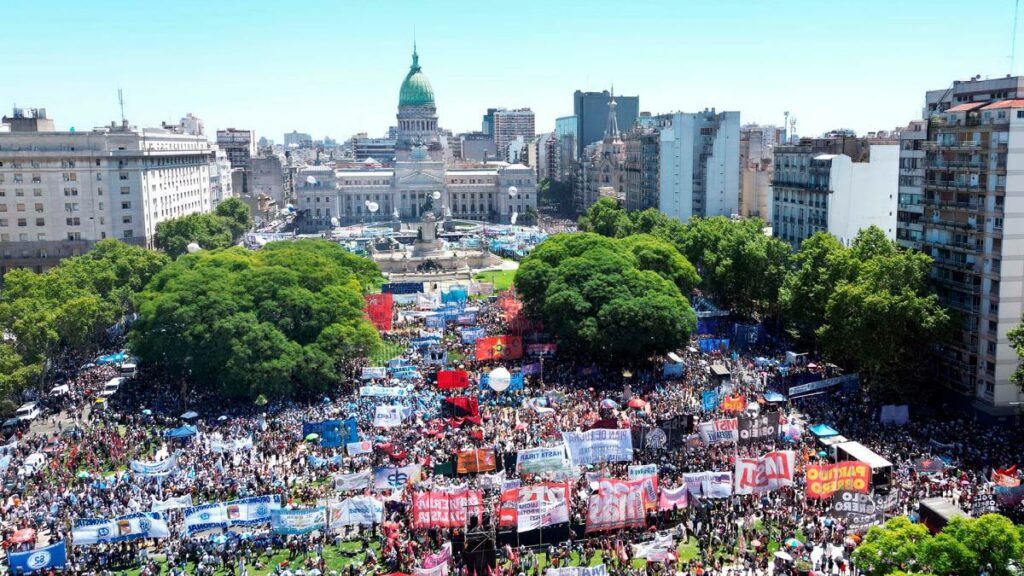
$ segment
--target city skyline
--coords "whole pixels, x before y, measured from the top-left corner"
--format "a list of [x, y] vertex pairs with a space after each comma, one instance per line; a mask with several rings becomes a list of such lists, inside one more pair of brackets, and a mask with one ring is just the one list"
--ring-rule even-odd
[[[0, 68], [7, 72], [0, 89], [17, 106], [46, 108], [60, 130], [89, 129], [120, 117], [116, 90], [124, 89], [126, 118], [140, 127], [175, 121], [190, 112], [203, 119], [209, 135], [219, 128], [249, 129], [278, 142], [292, 129], [341, 141], [358, 132], [381, 137], [394, 123], [399, 84], [408, 68], [415, 32], [423, 70], [434, 86], [441, 126], [457, 132], [478, 130], [487, 107], [532, 108], [538, 133], [553, 131], [555, 118], [572, 114], [572, 94], [576, 89], [600, 91], [615, 83], [617, 93], [639, 95], [642, 112], [738, 110], [744, 123], [781, 124], [786, 109], [797, 119], [796, 133], [811, 136], [830, 129], [851, 128], [860, 133], [903, 126], [920, 115], [925, 90], [946, 87], [955, 79], [999, 77], [1009, 73], [1013, 1], [988, 0], [987, 7], [956, 18], [973, 20], [947, 42], [935, 34], [948, 24], [951, 2], [860, 2], [856, 10], [800, 0], [772, 6], [730, 1], [713, 5], [651, 1], [627, 12], [607, 3], [526, 3], [499, 12], [462, 1], [437, 11], [413, 2], [393, 2], [392, 10], [315, 1], [280, 9], [270, 2], [225, 2], [209, 5], [187, 0], [153, 13], [151, 5], [110, 0], [86, 3], [44, 2], [11, 2], [4, 10], [14, 25], [0, 42]], [[543, 40], [523, 40], [539, 25]], [[841, 21], [842, 30], [822, 25]]]

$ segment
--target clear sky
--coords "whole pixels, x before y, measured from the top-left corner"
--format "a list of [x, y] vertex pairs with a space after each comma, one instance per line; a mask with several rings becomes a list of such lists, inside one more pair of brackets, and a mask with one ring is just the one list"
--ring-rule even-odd
[[[742, 122], [781, 123], [786, 109], [797, 118], [797, 132], [806, 136], [842, 126], [862, 132], [895, 127], [919, 116], [924, 92], [976, 74], [993, 78], [1009, 73], [1014, 0], [664, 0], [373, 1], [325, 0], [3, 0], [0, 4], [0, 106], [46, 107], [60, 129], [87, 129], [119, 117], [116, 89], [124, 88], [126, 116], [135, 124], [151, 126], [191, 112], [205, 120], [208, 132], [227, 126], [252, 129], [278, 142], [291, 129], [341, 140], [360, 130], [379, 136], [394, 122], [399, 86], [408, 69], [414, 28], [422, 66], [434, 87], [441, 125], [456, 131], [477, 130], [486, 107], [530, 107], [537, 112], [537, 132], [553, 130], [555, 117], [571, 114], [573, 90], [602, 90], [614, 82], [617, 93], [640, 96], [641, 109], [655, 113], [704, 109], [740, 110]], [[1024, 56], [1018, 56], [1015, 68], [1024, 68]]]

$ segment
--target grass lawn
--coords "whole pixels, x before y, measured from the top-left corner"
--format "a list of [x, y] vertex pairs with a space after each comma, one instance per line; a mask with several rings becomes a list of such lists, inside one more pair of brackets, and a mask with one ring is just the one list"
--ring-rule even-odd
[[496, 291], [508, 290], [512, 285], [516, 270], [495, 270], [493, 271], [487, 271], [479, 273], [474, 276], [474, 280], [481, 282], [493, 282]]
[[[365, 555], [359, 542], [343, 542], [340, 551], [332, 545], [325, 547], [324, 556], [328, 572], [334, 570], [339, 572], [353, 562], [361, 565]], [[271, 557], [268, 563], [265, 555], [260, 554], [260, 559], [267, 565], [259, 571], [249, 565], [249, 572], [251, 576], [264, 576], [273, 572], [273, 568], [282, 562], [287, 560], [288, 554], [287, 550], [282, 550]], [[692, 540], [679, 546], [679, 557], [681, 562], [686, 562], [699, 556], [697, 547]], [[538, 553], [537, 558], [542, 569], [547, 566], [546, 553]], [[300, 555], [289, 568], [294, 569], [302, 567], [303, 559]], [[573, 553], [569, 564], [575, 566], [579, 565], [580, 560], [577, 554]], [[645, 561], [641, 559], [634, 559], [633, 566], [639, 569], [644, 567]], [[138, 576], [139, 572], [138, 567], [127, 571], [128, 576]], [[599, 551], [592, 563], [596, 565], [602, 563], [601, 554]], [[153, 557], [163, 566], [165, 560], [163, 555], [158, 554]], [[195, 564], [189, 564], [186, 571], [190, 573], [195, 569]], [[378, 552], [380, 548], [375, 542], [372, 546]], [[227, 574], [223, 570], [218, 570], [216, 574]]]
[[390, 359], [400, 356], [404, 352], [405, 347], [398, 343], [382, 341], [380, 346], [370, 354], [369, 363], [370, 366], [385, 366]]

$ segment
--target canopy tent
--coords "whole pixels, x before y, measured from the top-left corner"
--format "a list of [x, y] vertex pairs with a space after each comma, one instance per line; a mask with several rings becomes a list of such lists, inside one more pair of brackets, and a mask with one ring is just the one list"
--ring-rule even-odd
[[197, 433], [197, 428], [194, 426], [190, 426], [186, 425], [178, 428], [170, 429], [164, 431], [164, 437], [173, 439], [190, 437]]
[[766, 392], [764, 396], [765, 401], [771, 403], [780, 403], [786, 401], [786, 397], [780, 393], [776, 392]]
[[128, 358], [128, 354], [122, 351], [112, 354], [96, 357], [95, 364], [100, 365], [119, 363], [126, 361]]
[[821, 438], [825, 438], [839, 435], [839, 432], [834, 429], [826, 424], [818, 424], [810, 427], [809, 429], [816, 437]]

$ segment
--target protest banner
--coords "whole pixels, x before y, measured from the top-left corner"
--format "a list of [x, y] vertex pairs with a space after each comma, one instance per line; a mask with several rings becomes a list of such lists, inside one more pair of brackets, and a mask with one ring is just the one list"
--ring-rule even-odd
[[583, 432], [563, 432], [562, 435], [571, 464], [575, 466], [621, 461], [632, 461], [633, 457], [632, 435], [630, 429], [594, 429]]
[[486, 472], [490, 472], [497, 469], [495, 454], [493, 450], [487, 449], [471, 449], [457, 452], [456, 471], [458, 474], [462, 474]]
[[372, 379], [381, 379], [386, 378], [386, 368], [382, 367], [363, 367], [361, 373], [361, 379], [365, 380]]
[[871, 469], [869, 465], [858, 461], [849, 461], [832, 464], [808, 464], [805, 474], [807, 486], [806, 495], [808, 499], [822, 499], [831, 497], [835, 492], [842, 491], [855, 492], [865, 494], [869, 491], [871, 478]]
[[273, 533], [284, 535], [297, 535], [308, 534], [315, 531], [324, 531], [326, 520], [324, 507], [320, 506], [315, 508], [305, 509], [277, 509], [272, 512], [270, 524]]
[[372, 451], [372, 441], [359, 441], [346, 444], [346, 451], [349, 456], [354, 456], [371, 453]]
[[384, 503], [374, 498], [366, 496], [354, 496], [335, 503], [330, 503], [327, 508], [327, 530], [334, 531], [337, 527], [359, 525], [365, 526], [381, 523], [383, 517]]
[[738, 446], [748, 446], [761, 441], [774, 441], [778, 439], [780, 422], [778, 410], [766, 410], [757, 416], [751, 417], [741, 415], [737, 417]]
[[768, 453], [764, 456], [755, 458], [736, 458], [735, 475], [734, 473], [735, 484], [734, 493], [739, 494], [747, 494], [768, 492], [784, 486], [791, 486], [793, 482], [795, 456], [793, 451], [777, 451]]
[[650, 476], [658, 476], [658, 465], [654, 464], [649, 464], [647, 465], [631, 465], [627, 467], [627, 476], [629, 480], [634, 480]]
[[708, 445], [718, 443], [738, 441], [738, 423], [736, 418], [730, 418], [698, 423], [698, 433], [701, 441]]
[[434, 528], [451, 528], [468, 526], [470, 516], [476, 516], [477, 521], [482, 521], [484, 504], [483, 506], [482, 492], [477, 490], [459, 489], [455, 490], [436, 490], [417, 492], [413, 492], [412, 515], [412, 526], [417, 529]]
[[[361, 386], [358, 393], [362, 397], [379, 397], [402, 398], [408, 397], [411, 393], [410, 389], [406, 387], [369, 386], [368, 386]], [[395, 369], [396, 375], [408, 372], [415, 372], [415, 367], [409, 367], [409, 370]]]
[[401, 425], [403, 417], [403, 407], [399, 405], [383, 405], [376, 407], [374, 421], [374, 427], [390, 428], [397, 427]]
[[675, 488], [662, 488], [660, 492], [659, 503], [659, 510], [664, 511], [670, 511], [676, 509], [682, 509], [688, 507], [689, 493], [688, 487], [685, 485]]
[[117, 517], [113, 519], [87, 518], [76, 520], [72, 529], [72, 546], [79, 546], [97, 544], [110, 544], [130, 541], [147, 538], [170, 538], [170, 532], [165, 518], [161, 512], [140, 512]]
[[719, 396], [716, 390], [707, 390], [702, 393], [702, 409], [706, 412], [711, 412], [718, 408], [719, 402]]
[[177, 469], [177, 455], [172, 455], [167, 458], [158, 462], [145, 462], [134, 460], [130, 461], [130, 467], [133, 473], [143, 476], [163, 476], [168, 474]]
[[492, 337], [480, 338], [476, 340], [475, 347], [476, 352], [475, 357], [477, 361], [497, 359], [522, 359], [523, 353], [522, 338], [513, 336], [494, 336]]
[[16, 552], [12, 549], [7, 551], [8, 567], [12, 574], [23, 575], [39, 572], [49, 572], [54, 571], [58, 572], [64, 568], [67, 561], [67, 555], [66, 542], [62, 541], [55, 544], [22, 552]]
[[336, 491], [341, 491], [362, 490], [368, 488], [372, 477], [372, 470], [368, 469], [349, 474], [342, 474], [334, 477], [334, 487]]
[[393, 297], [391, 293], [381, 293], [377, 294], [365, 294], [365, 313], [367, 317], [380, 332], [386, 332], [392, 330], [393, 308]]
[[721, 410], [728, 412], [738, 412], [743, 411], [746, 407], [745, 396], [738, 394], [734, 395], [728, 396], [721, 400]]
[[521, 533], [569, 521], [569, 505], [570, 499], [568, 483], [543, 483], [531, 486], [524, 486], [518, 489], [517, 508], [517, 531]]
[[154, 499], [151, 506], [151, 512], [163, 512], [169, 510], [185, 508], [191, 507], [193, 505], [192, 496], [188, 494], [176, 497], [172, 497], [162, 500]]
[[645, 492], [644, 481], [649, 483], [649, 479], [632, 482], [610, 479], [601, 479], [599, 492], [591, 495], [588, 504], [588, 512], [586, 522], [585, 532], [589, 532], [630, 528], [641, 528], [645, 526]]
[[609, 576], [605, 564], [600, 564], [593, 566], [565, 567], [561, 568], [547, 568], [545, 571], [545, 576]]
[[404, 488], [409, 485], [417, 483], [420, 479], [421, 475], [421, 465], [417, 464], [412, 464], [400, 467], [389, 467], [379, 468], [374, 470], [374, 486], [375, 490], [392, 490]]
[[470, 385], [468, 374], [465, 370], [442, 370], [437, 372], [437, 384], [439, 389], [457, 389], [468, 388]]

